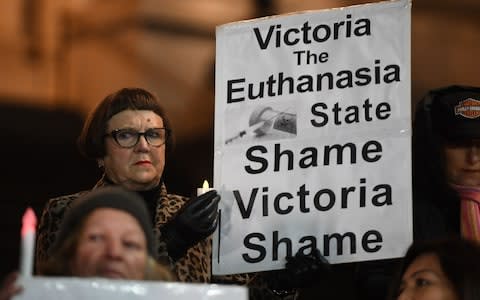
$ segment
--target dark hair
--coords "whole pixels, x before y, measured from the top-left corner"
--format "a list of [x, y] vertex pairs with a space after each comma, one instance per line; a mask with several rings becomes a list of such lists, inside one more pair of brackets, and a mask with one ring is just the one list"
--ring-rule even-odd
[[459, 216], [460, 212], [458, 195], [447, 182], [446, 173], [446, 166], [444, 154], [444, 139], [440, 133], [435, 129], [434, 119], [432, 116], [432, 105], [443, 99], [438, 99], [439, 91], [450, 90], [447, 88], [441, 88], [429, 92], [417, 103], [413, 125], [412, 147], [413, 171], [413, 218], [414, 240], [420, 240], [431, 239], [457, 235], [460, 230]]
[[157, 97], [145, 90], [140, 88], [124, 88], [105, 97], [88, 116], [85, 121], [80, 135], [77, 142], [80, 152], [86, 157], [92, 159], [101, 158], [105, 156], [105, 149], [104, 136], [106, 133], [108, 121], [115, 115], [126, 110], [147, 110], [152, 111], [162, 118], [165, 128], [170, 129], [170, 135], [165, 144], [167, 153], [171, 151], [173, 146], [173, 136], [171, 133], [171, 128], [170, 123]]
[[391, 295], [390, 299], [396, 299], [401, 282], [401, 278], [407, 269], [419, 256], [427, 254], [432, 254], [437, 257], [441, 268], [445, 275], [451, 283], [459, 300], [472, 300], [480, 299], [480, 245], [475, 242], [461, 239], [445, 239], [443, 240], [417, 242], [411, 245], [404, 258], [401, 269], [392, 286]]

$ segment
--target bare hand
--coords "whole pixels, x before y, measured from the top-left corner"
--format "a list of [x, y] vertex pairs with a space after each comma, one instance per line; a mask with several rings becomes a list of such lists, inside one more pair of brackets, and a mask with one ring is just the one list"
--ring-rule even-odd
[[9, 274], [8, 274], [6, 278], [4, 280], [1, 287], [0, 292], [0, 300], [9, 300], [15, 295], [21, 292], [22, 291], [22, 287], [17, 285], [16, 281], [18, 277], [18, 272], [13, 272]]

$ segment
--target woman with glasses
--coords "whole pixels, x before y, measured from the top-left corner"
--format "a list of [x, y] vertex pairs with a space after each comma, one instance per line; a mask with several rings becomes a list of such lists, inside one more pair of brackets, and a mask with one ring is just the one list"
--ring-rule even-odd
[[[92, 190], [109, 185], [117, 185], [139, 194], [149, 209], [157, 246], [156, 252], [157, 260], [174, 266], [179, 280], [187, 282], [210, 282], [210, 264], [211, 249], [209, 237], [217, 226], [217, 208], [220, 198], [216, 191], [211, 191], [193, 199], [167, 193], [163, 178], [166, 154], [172, 147], [171, 129], [167, 118], [157, 98], [148, 91], [138, 88], [124, 88], [106, 97], [87, 118], [78, 141], [80, 150], [87, 158], [95, 160], [103, 171], [103, 175]], [[49, 258], [52, 245], [55, 241], [58, 229], [65, 213], [78, 197], [89, 191], [84, 191], [71, 195], [63, 196], [49, 200], [45, 207], [39, 224], [37, 236], [36, 262], [37, 266]]]

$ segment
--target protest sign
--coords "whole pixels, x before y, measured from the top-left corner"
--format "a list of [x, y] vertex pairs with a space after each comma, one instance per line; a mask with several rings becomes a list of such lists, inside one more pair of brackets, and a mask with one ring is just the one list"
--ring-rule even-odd
[[327, 10], [302, 12], [228, 24], [217, 27], [215, 121], [214, 186], [221, 194], [219, 226], [214, 234], [213, 249], [213, 274], [227, 274], [271, 270], [283, 268], [286, 256], [301, 251], [306, 254], [316, 247], [332, 263], [339, 263], [397, 257], [401, 256], [412, 240], [411, 177], [410, 15], [411, 1], [399, 0]]
[[12, 299], [15, 300], [52, 299], [72, 300], [87, 299], [95, 300], [98, 299], [133, 300], [137, 299], [146, 300], [171, 299], [182, 300], [200, 300], [204, 299], [227, 300], [248, 300], [248, 291], [246, 287], [236, 286], [204, 284], [191, 284], [175, 282], [112, 280], [100, 278], [87, 279], [59, 277], [44, 277], [36, 276], [22, 279], [23, 291]]

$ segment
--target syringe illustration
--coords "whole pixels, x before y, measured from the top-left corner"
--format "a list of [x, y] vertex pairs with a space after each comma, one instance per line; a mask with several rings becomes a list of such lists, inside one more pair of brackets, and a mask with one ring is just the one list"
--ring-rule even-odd
[[225, 142], [225, 144], [229, 144], [233, 141], [246, 135], [253, 135], [257, 137], [265, 135], [273, 128], [273, 129], [293, 134], [296, 134], [296, 114], [291, 113], [287, 112], [289, 109], [282, 111], [278, 111], [273, 109], [272, 107], [260, 106], [255, 109], [251, 114], [249, 118], [249, 126], [247, 129], [239, 131], [237, 134], [229, 138]]

